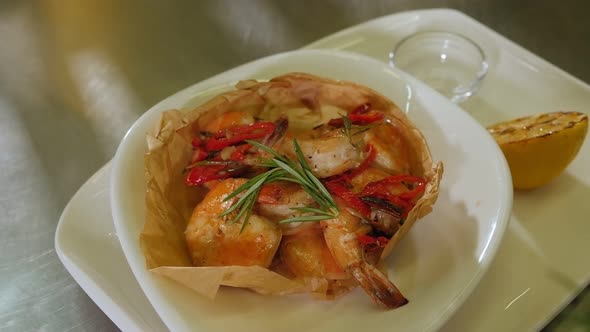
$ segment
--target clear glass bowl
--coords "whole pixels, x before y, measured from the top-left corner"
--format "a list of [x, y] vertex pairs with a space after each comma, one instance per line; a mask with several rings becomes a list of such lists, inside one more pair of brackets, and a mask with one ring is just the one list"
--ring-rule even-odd
[[448, 32], [436, 32], [419, 32], [402, 39], [389, 54], [390, 65], [399, 68], [427, 84], [456, 103], [460, 103], [474, 94], [478, 89], [488, 70], [488, 65], [485, 54], [481, 47], [468, 38], [459, 34]]

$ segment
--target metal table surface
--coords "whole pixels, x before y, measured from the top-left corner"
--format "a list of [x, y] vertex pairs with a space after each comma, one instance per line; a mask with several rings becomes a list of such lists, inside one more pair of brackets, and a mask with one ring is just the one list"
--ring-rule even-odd
[[[464, 12], [535, 53], [585, 81], [590, 83], [590, 22], [587, 18], [588, 1], [436, 1], [430, 0], [326, 1], [154, 1], [9, 1], [0, 1], [0, 196], [0, 331], [109, 331], [118, 329], [83, 292], [62, 266], [54, 252], [54, 233], [60, 213], [70, 198], [84, 181], [113, 156], [118, 143], [134, 120], [157, 101], [195, 82], [235, 66], [263, 56], [300, 47], [330, 33], [372, 18], [404, 10], [437, 7], [450, 7]], [[560, 329], [560, 323], [553, 323], [548, 330]]]

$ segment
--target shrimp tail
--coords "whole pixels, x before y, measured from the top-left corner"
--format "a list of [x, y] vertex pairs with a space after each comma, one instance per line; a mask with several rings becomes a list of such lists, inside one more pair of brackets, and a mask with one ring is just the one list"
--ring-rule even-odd
[[288, 119], [285, 115], [281, 115], [275, 122], [275, 128], [271, 135], [266, 138], [262, 143], [268, 146], [273, 146], [279, 143], [284, 137], [287, 131], [289, 124]]
[[408, 301], [391, 281], [380, 271], [372, 265], [371, 265], [363, 261], [360, 265], [351, 269], [352, 275], [358, 282], [368, 295], [370, 295], [374, 302], [388, 308], [394, 309], [402, 306], [408, 303]]

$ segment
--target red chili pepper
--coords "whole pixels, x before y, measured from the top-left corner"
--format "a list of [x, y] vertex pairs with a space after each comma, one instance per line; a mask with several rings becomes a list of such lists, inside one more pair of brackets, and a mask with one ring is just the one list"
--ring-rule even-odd
[[371, 208], [365, 203], [345, 185], [344, 179], [340, 178], [336, 178], [325, 183], [327, 189], [335, 195], [342, 199], [347, 206], [357, 211], [362, 215], [369, 218], [371, 213]]
[[410, 175], [394, 175], [386, 178], [377, 182], [383, 183], [386, 184], [397, 184], [402, 182], [415, 183], [423, 183], [427, 181], [424, 178]]
[[[385, 117], [381, 112], [376, 111], [366, 114], [357, 114], [359, 115], [349, 114], [348, 116], [352, 124], [357, 125], [367, 125], [381, 120]], [[339, 128], [344, 126], [344, 120], [341, 118], [336, 118], [328, 121], [328, 125]]]
[[360, 234], [357, 237], [359, 241], [362, 246], [366, 246], [371, 245], [377, 243], [377, 239], [368, 235]]
[[[360, 195], [362, 197], [371, 196], [385, 199], [394, 205], [400, 207], [403, 211], [401, 215], [403, 219], [409, 214], [410, 210], [414, 207], [414, 203], [411, 202], [415, 197], [424, 191], [426, 185], [426, 181], [424, 178], [407, 175], [394, 175], [379, 181], [372, 182], [366, 185]], [[405, 193], [396, 195], [391, 193], [388, 187], [393, 184], [398, 184], [403, 182], [409, 182], [417, 185], [413, 189]]]
[[389, 192], [389, 190], [385, 185], [380, 183], [377, 181], [375, 182], [371, 182], [366, 185], [363, 190], [360, 194], [362, 196], [375, 196], [375, 194], [384, 194]]
[[387, 188], [381, 190], [371, 191], [363, 191], [359, 196], [364, 197], [370, 196], [379, 198], [384, 199], [388, 201], [395, 206], [399, 207], [402, 210], [401, 217], [404, 218], [408, 215], [410, 210], [414, 207], [414, 204], [403, 199], [398, 196], [391, 193], [387, 191]]
[[187, 185], [194, 185], [192, 186], [200, 185], [212, 180], [223, 179], [230, 177], [232, 173], [224, 171], [225, 167], [224, 165], [217, 165], [213, 166], [199, 166], [192, 168], [184, 180]]
[[407, 192], [396, 195], [396, 196], [405, 201], [411, 201], [415, 199], [418, 195], [424, 192], [427, 182], [427, 180], [423, 178], [409, 175], [395, 175], [386, 178], [379, 181], [372, 182], [366, 185], [362, 192], [362, 196], [372, 196], [381, 193], [388, 192], [390, 191], [386, 188], [390, 185], [398, 184], [404, 182], [414, 184], [414, 188]]
[[274, 122], [265, 121], [260, 121], [262, 122], [258, 122], [250, 124], [238, 126], [234, 127], [230, 129], [233, 134], [243, 134], [250, 133], [255, 130], [260, 129], [262, 129], [267, 130], [265, 134], [269, 134], [273, 131], [276, 126]]
[[195, 148], [195, 151], [194, 149], [193, 154], [191, 162], [192, 163], [198, 162], [206, 159], [208, 155], [208, 153], [202, 148]]
[[399, 197], [405, 200], [412, 200], [419, 195], [424, 192], [427, 183], [425, 182], [424, 182], [417, 185], [411, 190], [405, 193], [399, 194]]
[[403, 210], [402, 217], [406, 217], [410, 210], [413, 208], [414, 204], [402, 198], [398, 195], [392, 194], [388, 186], [394, 183], [400, 183], [387, 180], [393, 177], [389, 177], [379, 181], [372, 182], [366, 185], [362, 192], [360, 194], [361, 197], [371, 196], [385, 199], [394, 205], [399, 207]]
[[334, 127], [338, 128], [343, 127], [344, 123], [343, 119], [341, 118], [334, 118], [336, 119], [331, 119], [328, 121], [328, 125]]
[[203, 144], [203, 140], [198, 136], [194, 138], [193, 139], [191, 143], [193, 147], [194, 148], [198, 148]]
[[414, 205], [414, 204], [405, 200], [404, 200], [398, 196], [392, 194], [388, 194], [390, 195], [387, 195], [387, 199], [393, 204], [402, 208], [403, 210], [402, 215], [401, 213], [401, 218], [404, 219], [408, 216], [409, 212], [413, 209]]
[[230, 156], [230, 160], [237, 161], [245, 159], [246, 153], [252, 146], [249, 144], [244, 144], [236, 147], [236, 149], [232, 152]]
[[382, 247], [382, 248], [386, 246], [389, 241], [389, 239], [383, 236], [379, 236], [377, 239], [378, 242], [380, 247]]
[[364, 114], [350, 114], [349, 117], [351, 121], [352, 124], [359, 125], [366, 125], [382, 120], [384, 117], [383, 113], [376, 111], [372, 111], [372, 112]]
[[383, 236], [380, 236], [376, 238], [368, 235], [361, 234], [357, 236], [358, 239], [360, 244], [366, 249], [370, 250], [374, 250], [378, 248], [384, 248], [387, 244], [389, 241], [389, 239]]
[[369, 103], [365, 103], [358, 106], [352, 111], [351, 110], [351, 114], [363, 114], [369, 112], [371, 109], [371, 104]]
[[270, 135], [274, 130], [276, 126], [273, 122], [258, 122], [256, 123], [239, 126], [220, 131], [207, 139], [205, 143], [207, 150], [212, 151], [220, 150], [226, 147], [246, 140], [257, 139]]
[[366, 170], [375, 159], [376, 157], [376, 152], [372, 145], [371, 144], [367, 144], [366, 149], [367, 147], [367, 156], [360, 165], [356, 168], [348, 172], [345, 176], [348, 180], [350, 180], [357, 176]]
[[[381, 180], [372, 182], [366, 185], [363, 191], [363, 196], [371, 195], [378, 192], [388, 191], [387, 187], [391, 185], [398, 184], [405, 182], [409, 183], [416, 184], [415, 188], [403, 196], [405, 198], [413, 198], [418, 194], [424, 189], [417, 189], [417, 188], [425, 186], [426, 182], [424, 178], [408, 175], [394, 175]], [[408, 194], [411, 192], [413, 194]]]
[[[383, 113], [378, 111], [371, 111], [371, 103], [366, 103], [361, 105], [360, 105], [350, 112], [348, 113], [348, 117], [353, 125], [366, 125], [382, 120], [384, 117]], [[329, 120], [328, 125], [335, 127], [341, 127], [345, 124], [342, 118], [337, 118]]]

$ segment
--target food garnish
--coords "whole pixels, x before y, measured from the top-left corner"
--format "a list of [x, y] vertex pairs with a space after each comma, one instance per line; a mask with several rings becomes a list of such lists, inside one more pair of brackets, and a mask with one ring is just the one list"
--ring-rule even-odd
[[358, 147], [358, 143], [354, 142], [353, 137], [358, 135], [372, 128], [376, 124], [380, 123], [384, 118], [383, 113], [376, 111], [371, 111], [371, 106], [369, 103], [365, 103], [356, 108], [348, 114], [340, 114], [341, 117], [336, 119], [331, 119], [327, 124], [334, 127], [342, 127], [343, 132], [348, 138], [351, 145], [356, 148]]
[[436, 199], [443, 169], [441, 163], [433, 163], [424, 137], [395, 104], [371, 89], [353, 83], [336, 81], [302, 73], [292, 73], [264, 81], [242, 81], [233, 90], [222, 94], [192, 110], [166, 112], [149, 138], [149, 153], [145, 155], [147, 192], [146, 199], [146, 222], [140, 238], [148, 269], [179, 282], [204, 295], [213, 297], [220, 285], [244, 288], [263, 294], [281, 295], [306, 292], [323, 299], [333, 299], [359, 286], [379, 305], [392, 309], [409, 302], [384, 272], [377, 268], [416, 221], [430, 212]]
[[490, 126], [488, 130], [496, 140], [504, 154], [510, 168], [514, 189], [534, 189], [542, 186], [560, 175], [576, 156], [585, 138], [588, 127], [588, 115], [577, 112], [554, 112], [529, 116], [500, 123]]
[[292, 140], [297, 157], [297, 161], [293, 161], [281, 155], [271, 148], [255, 141], [246, 141], [250, 144], [271, 155], [272, 157], [258, 164], [269, 169], [269, 170], [249, 180], [225, 198], [226, 201], [241, 194], [243, 195], [228, 209], [220, 216], [226, 216], [237, 210], [237, 215], [233, 218], [233, 222], [237, 222], [244, 216], [242, 223], [242, 231], [246, 225], [248, 220], [261, 189], [263, 185], [272, 183], [278, 181], [286, 181], [296, 183], [302, 187], [314, 200], [319, 206], [319, 208], [309, 206], [292, 208], [308, 214], [286, 219], [280, 221], [280, 223], [307, 222], [319, 221], [338, 217], [338, 209], [332, 197], [318, 178], [313, 174], [306, 161], [296, 140]]

